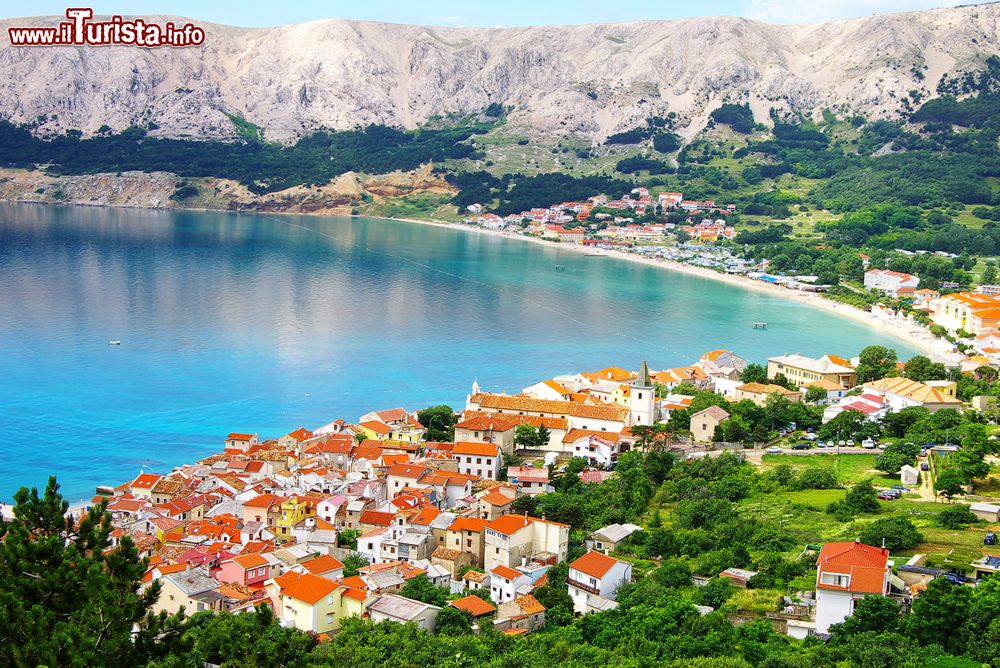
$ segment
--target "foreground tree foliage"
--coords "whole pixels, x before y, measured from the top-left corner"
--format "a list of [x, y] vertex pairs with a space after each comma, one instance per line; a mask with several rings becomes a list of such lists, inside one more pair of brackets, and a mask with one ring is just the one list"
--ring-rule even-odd
[[22, 487], [15, 495], [14, 521], [7, 523], [0, 520], [0, 633], [0, 664], [11, 666], [71, 666], [138, 665], [167, 648], [178, 633], [179, 619], [148, 612], [160, 593], [156, 582], [144, 589], [139, 589], [146, 567], [127, 535], [116, 548], [110, 548], [111, 523], [103, 504], [92, 509], [77, 524], [65, 518], [69, 505], [61, 498], [55, 478], [51, 478], [43, 494]]

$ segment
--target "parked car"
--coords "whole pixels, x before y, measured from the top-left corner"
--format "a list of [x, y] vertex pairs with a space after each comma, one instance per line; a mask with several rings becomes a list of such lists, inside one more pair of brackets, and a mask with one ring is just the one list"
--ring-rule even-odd
[[984, 539], [984, 545], [991, 546], [997, 544], [997, 534], [992, 532], [985, 534]]
[[920, 470], [923, 471], [928, 471], [930, 470], [929, 463], [927, 462], [922, 462], [920, 465]]
[[771, 446], [767, 448], [765, 452], [768, 454], [779, 454], [783, 451], [780, 447], [776, 446]]
[[809, 432], [811, 433], [807, 433], [802, 437], [805, 439], [810, 441], [814, 441], [818, 439], [818, 437], [815, 433]]
[[891, 490], [895, 490], [904, 493], [909, 491], [908, 488], [900, 484], [895, 484], [897, 485], [892, 485]]
[[846, 442], [847, 447], [854, 447], [855, 443], [853, 439], [848, 439]]
[[964, 584], [970, 580], [965, 576], [952, 571], [949, 571], [942, 574], [942, 578], [943, 577], [953, 584]]
[[883, 500], [895, 500], [899, 498], [899, 495], [895, 494], [890, 490], [889, 490], [878, 493], [876, 498]]
[[808, 442], [800, 442], [791, 447], [792, 450], [807, 450], [811, 448], [812, 444]]
[[875, 441], [869, 438], [862, 441], [861, 444], [862, 447], [868, 449], [874, 449], [876, 446]]
[[843, 440], [841, 440], [836, 444], [840, 447], [844, 447], [846, 446], [846, 442]]
[[816, 442], [817, 447], [820, 448], [826, 448], [826, 442], [820, 440]]

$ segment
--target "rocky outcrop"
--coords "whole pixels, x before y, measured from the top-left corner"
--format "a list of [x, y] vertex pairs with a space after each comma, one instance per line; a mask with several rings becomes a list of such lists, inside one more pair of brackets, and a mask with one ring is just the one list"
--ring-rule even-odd
[[815, 114], [829, 107], [876, 117], [897, 115], [910, 89], [932, 97], [942, 76], [977, 69], [1000, 46], [1000, 3], [877, 16], [812, 25], [780, 26], [739, 18], [710, 18], [594, 25], [500, 29], [455, 29], [330, 20], [265, 29], [206, 25], [207, 41], [201, 48], [18, 48], [9, 46], [6, 28], [25, 20], [0, 20], [0, 118], [37, 125], [41, 134], [75, 128], [91, 134], [105, 124], [114, 129], [155, 123], [157, 136], [227, 138], [237, 136], [230, 115], [238, 115], [264, 129], [267, 139], [287, 141], [318, 127], [342, 129], [375, 122], [411, 128], [441, 114], [475, 112], [496, 101], [514, 108], [509, 119], [537, 134], [581, 133], [597, 138], [632, 126], [651, 115], [676, 112], [681, 130], [689, 135], [702, 127], [708, 112], [724, 101], [749, 102], [760, 120], [773, 108]]
[[[458, 191], [433, 172], [433, 165], [429, 164], [418, 170], [373, 176], [347, 172], [325, 186], [299, 186], [258, 196], [233, 180], [213, 178], [184, 179], [167, 172], [130, 172], [64, 176], [57, 176], [37, 170], [0, 169], [0, 200], [43, 203], [56, 203], [147, 208], [198, 208], [222, 210], [293, 213], [336, 214], [378, 212], [378, 205], [385, 200], [395, 200], [412, 195], [438, 195], [445, 200]], [[177, 199], [176, 195], [182, 186], [195, 186], [197, 194]]]

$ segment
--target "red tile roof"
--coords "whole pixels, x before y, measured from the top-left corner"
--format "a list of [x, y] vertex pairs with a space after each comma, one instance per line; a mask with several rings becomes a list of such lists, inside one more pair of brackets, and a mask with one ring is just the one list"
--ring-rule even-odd
[[448, 528], [449, 531], [468, 531], [478, 533], [482, 531], [484, 527], [488, 524], [488, 520], [476, 518], [462, 517], [457, 517]]
[[569, 568], [577, 570], [590, 576], [598, 579], [602, 578], [619, 560], [596, 551], [591, 550], [571, 563]]
[[525, 574], [503, 565], [498, 565], [491, 570], [491, 573], [509, 581], [513, 581]]
[[495, 457], [499, 454], [498, 445], [491, 443], [467, 442], [458, 442], [453, 449], [453, 454]]
[[337, 590], [341, 585], [331, 580], [308, 573], [301, 573], [289, 572], [275, 579], [275, 583], [281, 588], [282, 594], [310, 604], [314, 605]]
[[[886, 570], [889, 553], [888, 549], [871, 546], [860, 542], [836, 542], [824, 544], [817, 561], [818, 572], [817, 581], [817, 588], [856, 593], [885, 593]], [[846, 587], [822, 583], [822, 575], [825, 573], [848, 575], [851, 579]]]
[[470, 595], [463, 598], [457, 599], [449, 602], [449, 604], [468, 613], [474, 617], [477, 617], [493, 613], [497, 608], [476, 595]]
[[302, 566], [309, 572], [316, 575], [327, 573], [338, 570], [343, 569], [344, 564], [330, 555], [325, 555], [302, 562]]

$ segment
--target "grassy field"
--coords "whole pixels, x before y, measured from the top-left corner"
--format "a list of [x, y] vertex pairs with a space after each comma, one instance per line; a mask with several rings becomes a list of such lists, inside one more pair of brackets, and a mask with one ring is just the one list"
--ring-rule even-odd
[[798, 470], [806, 468], [828, 468], [833, 470], [839, 482], [844, 485], [849, 485], [870, 478], [875, 486], [898, 484], [898, 478], [874, 469], [876, 454], [836, 454], [830, 453], [804, 456], [794, 455], [770, 455], [766, 454], [761, 458], [764, 470], [770, 469], [782, 464], [787, 464]]

